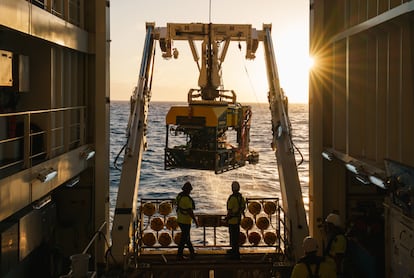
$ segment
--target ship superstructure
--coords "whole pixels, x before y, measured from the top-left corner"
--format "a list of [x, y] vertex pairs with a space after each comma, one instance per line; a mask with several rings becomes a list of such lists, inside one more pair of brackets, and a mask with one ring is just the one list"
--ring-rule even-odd
[[413, 193], [414, 139], [413, 119], [414, 115], [413, 74], [413, 33], [414, 1], [334, 1], [310, 1], [311, 29], [310, 53], [315, 57], [315, 67], [310, 74], [310, 94], [309, 98], [310, 124], [310, 233], [321, 238], [317, 222], [333, 211], [339, 212], [350, 239], [350, 251], [354, 257], [360, 258], [353, 268], [359, 277], [412, 277], [414, 273], [413, 251], [414, 247]]
[[[1, 242], [0, 277], [57, 277], [70, 272], [70, 256], [74, 254], [89, 253], [94, 264], [103, 264], [108, 226], [109, 134], [109, 1], [100, 0], [86, 1], [64, 0], [60, 1], [44, 0], [1, 0], [0, 5], [0, 238]], [[100, 234], [100, 240], [90, 241]]]

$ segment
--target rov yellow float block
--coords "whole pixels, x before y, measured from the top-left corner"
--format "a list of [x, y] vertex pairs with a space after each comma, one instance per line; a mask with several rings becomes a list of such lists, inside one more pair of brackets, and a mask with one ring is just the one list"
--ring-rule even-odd
[[[227, 126], [230, 127], [237, 127], [240, 123], [239, 119], [240, 119], [242, 113], [242, 107], [238, 106], [229, 106], [227, 110]], [[244, 106], [243, 108], [245, 108]]]
[[[207, 127], [216, 127], [235, 126], [238, 122], [239, 113], [240, 107], [217, 106], [203, 105], [196, 105], [192, 106], [177, 106], [171, 107], [167, 114], [166, 119], [166, 125], [178, 125], [182, 124], [195, 125], [201, 125]], [[201, 123], [200, 119], [204, 119]]]

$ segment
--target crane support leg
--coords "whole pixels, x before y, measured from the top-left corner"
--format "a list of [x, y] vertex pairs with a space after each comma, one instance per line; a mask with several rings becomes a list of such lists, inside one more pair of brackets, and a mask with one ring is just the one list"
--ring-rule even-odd
[[112, 231], [112, 246], [110, 251], [117, 264], [124, 263], [125, 255], [132, 251], [133, 245], [133, 224], [136, 220], [138, 191], [141, 165], [141, 160], [145, 145], [145, 135], [149, 97], [150, 79], [151, 71], [154, 46], [154, 41], [152, 33], [154, 26], [153, 24], [147, 24], [147, 31], [143, 53], [138, 84], [134, 92], [133, 101], [134, 105], [130, 116], [127, 134], [128, 140], [123, 163], [114, 216]]
[[292, 245], [290, 249], [292, 255], [297, 259], [303, 255], [302, 250], [302, 242], [304, 238], [309, 233], [301, 188], [291, 136], [291, 127], [287, 113], [286, 98], [280, 86], [277, 66], [273, 47], [272, 38], [270, 34], [270, 25], [263, 25], [264, 34], [264, 47], [269, 86], [269, 96], [268, 96], [272, 119], [273, 140], [272, 144], [276, 151], [276, 156], [283, 204], [287, 217], [287, 221], [290, 225], [290, 241]]

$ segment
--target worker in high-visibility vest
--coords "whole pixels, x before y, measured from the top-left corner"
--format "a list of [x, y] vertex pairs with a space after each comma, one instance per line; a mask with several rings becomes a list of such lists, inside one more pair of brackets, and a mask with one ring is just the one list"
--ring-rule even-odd
[[343, 230], [342, 225], [341, 219], [339, 215], [335, 213], [330, 213], [325, 220], [324, 227], [326, 239], [326, 245], [324, 251], [324, 255], [328, 261], [332, 263], [336, 268], [336, 270], [338, 277], [343, 277], [345, 269], [344, 266], [344, 260], [346, 255], [347, 249], [347, 239]]
[[191, 197], [190, 194], [193, 188], [190, 182], [186, 182], [182, 187], [182, 191], [177, 196], [175, 200], [177, 208], [177, 222], [181, 230], [181, 234], [180, 241], [178, 245], [177, 259], [182, 261], [189, 258], [183, 255], [184, 246], [187, 246], [190, 252], [190, 258], [195, 258], [195, 251], [193, 246], [191, 242], [190, 234], [192, 219], [198, 227], [198, 223], [193, 211], [195, 209], [195, 205], [194, 201]]
[[296, 265], [295, 265], [291, 274], [291, 278], [311, 278], [315, 277], [324, 278], [337, 278], [335, 268], [331, 263], [326, 262], [324, 257], [317, 256], [318, 246], [317, 242], [313, 237], [307, 236], [303, 241], [303, 248], [305, 255], [304, 257], [300, 258]]
[[240, 232], [240, 228], [241, 216], [244, 215], [244, 211], [246, 207], [246, 202], [244, 198], [240, 192], [240, 185], [237, 181], [233, 181], [231, 187], [233, 192], [229, 197], [227, 201], [227, 214], [226, 218], [228, 225], [229, 229], [230, 243], [231, 246], [230, 255], [232, 259], [240, 259], [239, 242]]

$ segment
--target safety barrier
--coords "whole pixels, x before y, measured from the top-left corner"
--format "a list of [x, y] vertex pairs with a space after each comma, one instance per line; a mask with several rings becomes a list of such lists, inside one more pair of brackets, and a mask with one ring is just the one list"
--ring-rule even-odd
[[83, 1], [73, 0], [26, 0], [29, 2], [38, 7], [50, 12], [54, 15], [66, 20], [71, 23], [77, 26], [81, 26], [82, 22], [82, 17], [84, 9], [83, 4], [82, 6]]
[[[240, 242], [240, 248], [245, 249], [253, 248], [282, 253], [289, 246], [288, 237], [289, 231], [285, 224], [284, 210], [280, 207], [278, 198], [247, 198], [245, 214], [241, 221]], [[139, 216], [136, 233], [136, 242], [138, 250], [153, 249], [177, 248], [180, 238], [181, 233], [177, 223], [174, 199], [141, 199], [139, 202]], [[230, 247], [228, 236], [227, 225], [224, 214], [195, 214], [199, 223], [199, 227], [193, 227], [191, 231], [193, 244], [195, 248], [213, 249]]]
[[50, 159], [85, 144], [85, 118], [86, 106], [72, 107], [20, 112], [0, 114], [0, 177], [7, 176], [23, 169], [29, 168], [47, 159]]

